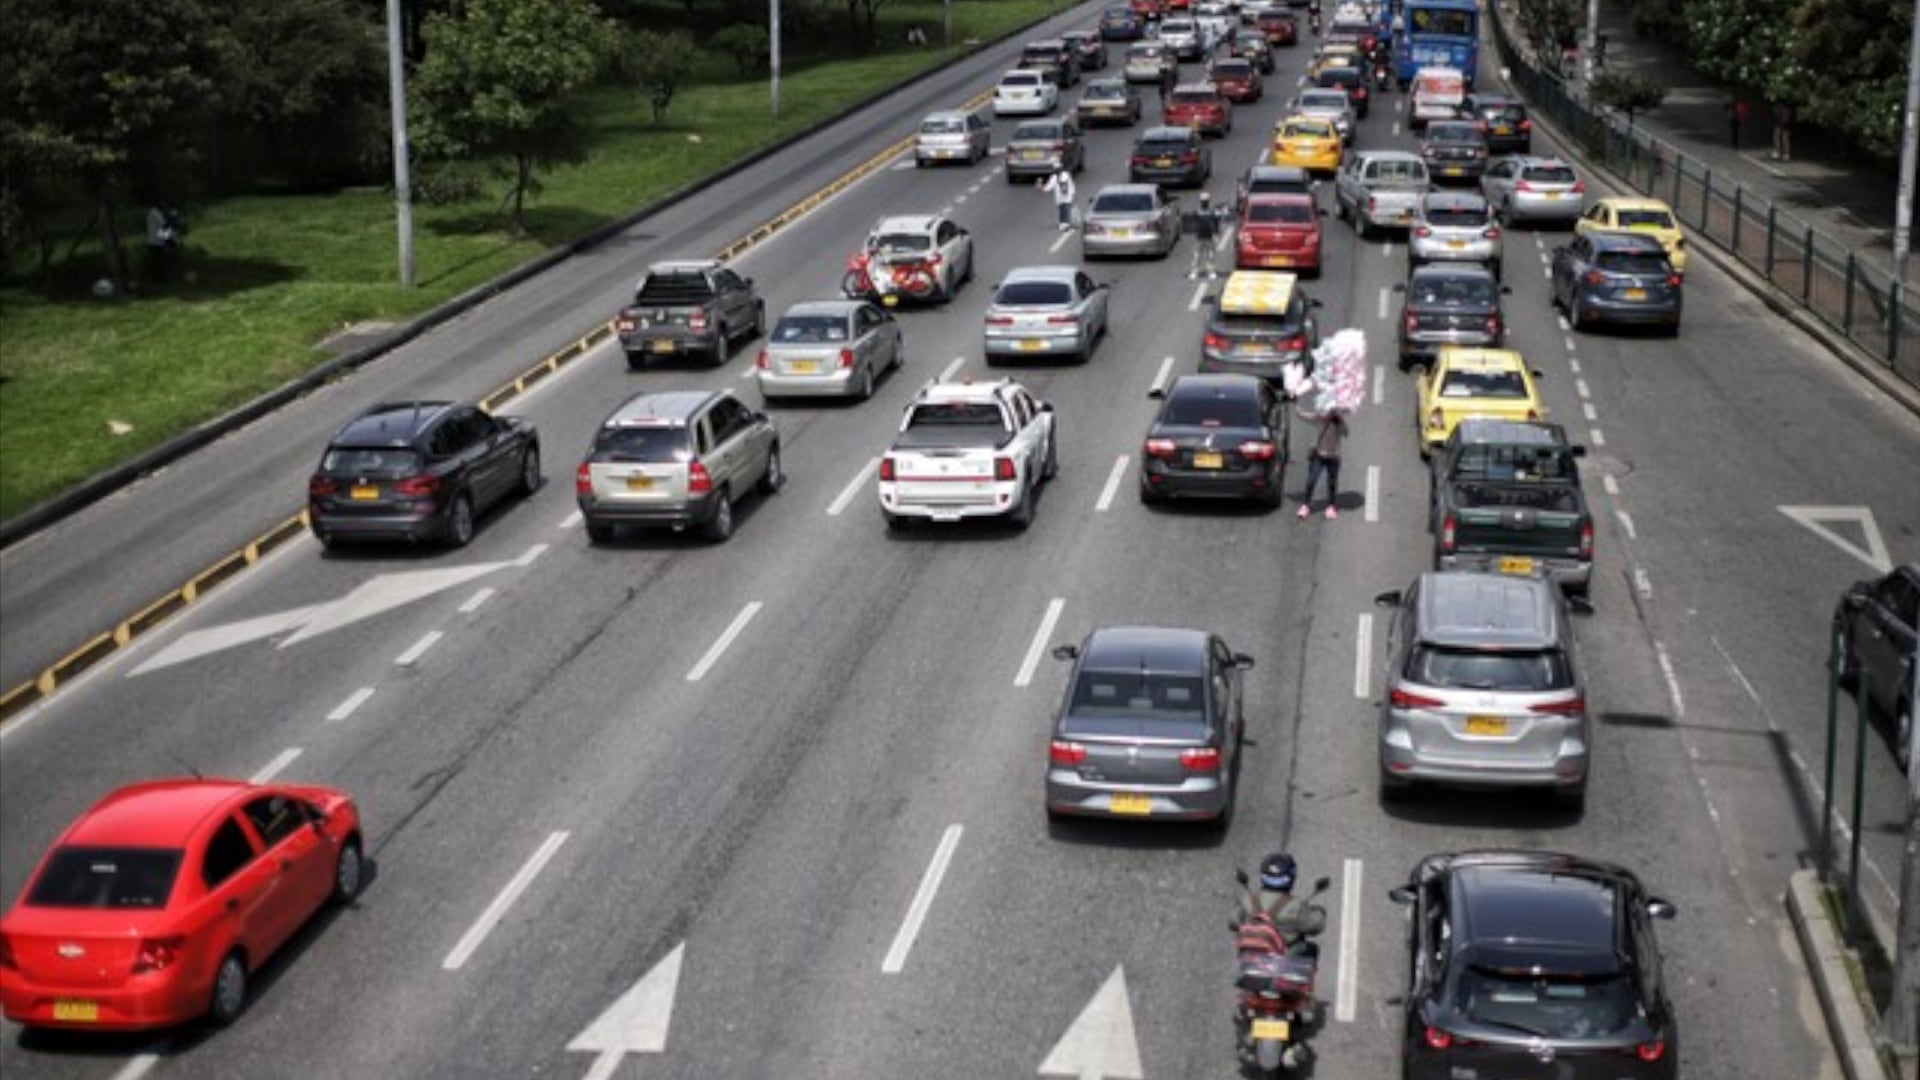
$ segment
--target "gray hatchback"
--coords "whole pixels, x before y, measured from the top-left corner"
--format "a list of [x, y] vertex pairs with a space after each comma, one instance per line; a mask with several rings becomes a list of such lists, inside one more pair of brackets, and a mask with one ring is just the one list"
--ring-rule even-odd
[[1232, 814], [1239, 751], [1243, 735], [1242, 674], [1254, 665], [1251, 657], [1231, 651], [1218, 635], [1198, 630], [1145, 627], [1111, 627], [1094, 630], [1080, 646], [1059, 646], [1053, 657], [1075, 665], [1053, 726], [1045, 784], [1045, 803], [1049, 818], [1064, 815], [1206, 821], [1224, 829]]

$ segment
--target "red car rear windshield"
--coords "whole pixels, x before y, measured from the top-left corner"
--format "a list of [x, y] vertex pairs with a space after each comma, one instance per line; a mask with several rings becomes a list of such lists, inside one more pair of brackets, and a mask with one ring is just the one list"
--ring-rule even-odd
[[1195, 90], [1193, 91], [1175, 91], [1170, 98], [1170, 103], [1181, 105], [1197, 105], [1208, 106], [1217, 105], [1221, 100], [1215, 91]]
[[27, 897], [27, 906], [78, 909], [157, 909], [166, 906], [184, 853], [179, 849], [119, 848], [64, 846], [55, 851]]

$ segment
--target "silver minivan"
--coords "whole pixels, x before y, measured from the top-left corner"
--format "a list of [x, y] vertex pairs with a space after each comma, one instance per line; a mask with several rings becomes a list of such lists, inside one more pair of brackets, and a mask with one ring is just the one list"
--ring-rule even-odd
[[734, 529], [733, 503], [755, 488], [770, 495], [783, 485], [779, 432], [769, 416], [751, 409], [728, 391], [687, 390], [640, 393], [624, 402], [596, 429], [593, 440], [576, 473], [576, 497], [589, 539], [595, 545], [612, 540], [619, 525], [666, 526], [677, 532], [694, 526], [715, 543], [729, 539]]
[[1553, 583], [1539, 578], [1466, 571], [1425, 572], [1407, 589], [1380, 594], [1375, 603], [1394, 609], [1387, 645], [1386, 696], [1379, 725], [1379, 784], [1383, 800], [1401, 798], [1417, 782], [1473, 786], [1546, 788], [1572, 808], [1583, 804], [1589, 771], [1591, 726], [1569, 614], [1570, 603]]
[[915, 163], [922, 167], [941, 162], [958, 161], [971, 165], [989, 156], [991, 131], [988, 121], [978, 113], [961, 110], [934, 112], [923, 119], [915, 141]]

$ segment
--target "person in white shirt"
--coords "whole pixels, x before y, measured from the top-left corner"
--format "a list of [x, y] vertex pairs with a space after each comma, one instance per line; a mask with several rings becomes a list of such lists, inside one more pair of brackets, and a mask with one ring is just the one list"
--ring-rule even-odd
[[1064, 166], [1046, 179], [1041, 186], [1043, 190], [1052, 194], [1058, 215], [1058, 228], [1062, 231], [1070, 231], [1073, 226], [1073, 211], [1076, 192], [1075, 183], [1070, 173]]

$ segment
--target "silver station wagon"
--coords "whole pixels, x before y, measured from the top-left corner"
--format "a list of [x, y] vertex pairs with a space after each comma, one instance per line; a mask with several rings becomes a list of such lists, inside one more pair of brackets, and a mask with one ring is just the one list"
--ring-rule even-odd
[[576, 496], [590, 543], [610, 542], [621, 525], [668, 527], [678, 531], [695, 526], [712, 542], [728, 540], [734, 529], [733, 503], [755, 488], [769, 495], [783, 486], [779, 432], [770, 418], [749, 408], [729, 392], [693, 390], [640, 393], [621, 404], [600, 426], [576, 474]]

